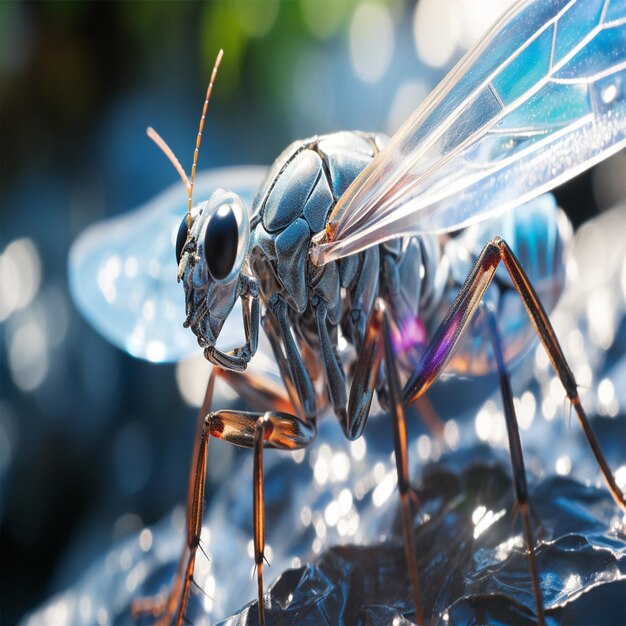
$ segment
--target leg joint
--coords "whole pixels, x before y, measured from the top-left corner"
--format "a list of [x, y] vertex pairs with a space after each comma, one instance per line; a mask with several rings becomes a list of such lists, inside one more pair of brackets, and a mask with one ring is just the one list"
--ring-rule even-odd
[[255, 429], [258, 436], [262, 438], [269, 438], [273, 430], [273, 426], [270, 413], [267, 412], [258, 418], [255, 425]]

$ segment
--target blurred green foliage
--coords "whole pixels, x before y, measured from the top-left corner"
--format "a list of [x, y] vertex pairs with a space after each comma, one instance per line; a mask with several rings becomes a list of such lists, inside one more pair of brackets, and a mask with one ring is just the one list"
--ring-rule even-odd
[[[6, 0], [0, 3], [0, 34], [4, 43], [0, 43], [0, 69], [4, 79], [7, 72], [28, 65], [28, 58], [11, 58], [34, 55], [48, 37], [57, 37], [70, 47], [95, 21], [100, 23], [104, 34], [108, 34], [110, 50], [127, 51], [131, 63], [137, 50], [149, 57], [152, 50], [174, 50], [191, 37], [198, 41], [197, 51], [199, 66], [204, 72], [209, 71], [219, 47], [226, 50], [222, 83], [223, 96], [236, 90], [242, 77], [242, 66], [247, 58], [253, 58], [259, 49], [276, 49], [276, 58], [293, 59], [297, 49], [321, 42], [339, 34], [346, 27], [357, 4], [357, 0], [209, 0], [202, 2], [182, 2], [150, 0], [109, 3], [106, 10], [96, 1], [50, 0], [34, 3]], [[281, 83], [271, 77], [288, 78], [282, 71], [284, 67], [273, 66], [256, 68], [255, 77], [265, 83]], [[24, 51], [24, 45], [16, 46], [11, 32], [19, 24], [28, 26], [27, 43], [28, 50]]]
[[[20, 144], [32, 140], [37, 133], [41, 143], [45, 144], [47, 129], [67, 126], [80, 128], [92, 123], [111, 93], [135, 81], [158, 81], [165, 67], [179, 74], [184, 73], [197, 84], [206, 84], [218, 50], [223, 47], [225, 54], [214, 99], [223, 102], [245, 101], [247, 94], [254, 94], [255, 101], [273, 109], [279, 117], [292, 103], [292, 89], [300, 59], [309, 51], [323, 48], [334, 42], [344, 42], [351, 18], [358, 4], [357, 0], [217, 0], [176, 2], [151, 0], [119, 2], [48, 0], [32, 3], [4, 0], [0, 4], [0, 123], [5, 152], [11, 152], [19, 159], [28, 156]], [[22, 121], [30, 117], [33, 123], [21, 127]], [[405, 4], [398, 0], [390, 4]]]
[[[219, 0], [204, 2], [200, 21], [201, 57], [201, 66], [208, 75], [218, 49], [223, 47], [226, 52], [223, 64], [224, 69], [220, 78], [223, 97], [227, 97], [241, 88], [242, 66], [247, 60], [252, 66], [249, 76], [254, 82], [251, 86], [253, 91], [263, 93], [273, 102], [282, 101], [290, 85], [302, 49], [323, 44], [323, 41], [344, 31], [358, 2], [354, 0], [295, 0], [291, 1], [269, 0]], [[255, 63], [255, 59], [264, 59], [259, 63]]]

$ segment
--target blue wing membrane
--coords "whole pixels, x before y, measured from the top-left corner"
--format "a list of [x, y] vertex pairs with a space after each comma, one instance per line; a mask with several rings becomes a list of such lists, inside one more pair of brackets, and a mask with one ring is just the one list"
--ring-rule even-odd
[[[187, 194], [182, 183], [176, 183], [143, 206], [131, 213], [95, 224], [80, 235], [71, 248], [68, 265], [70, 289], [74, 302], [86, 319], [112, 343], [133, 356], [155, 362], [177, 361], [200, 351], [193, 333], [182, 327], [185, 318], [184, 291], [176, 281], [177, 269], [174, 247], [175, 237], [182, 219], [186, 216]], [[198, 174], [195, 183], [195, 197], [207, 198], [219, 187], [227, 187], [239, 195], [248, 207], [268, 168], [251, 166], [218, 169]], [[229, 350], [242, 343], [241, 315], [230, 315], [220, 335], [220, 348]]]

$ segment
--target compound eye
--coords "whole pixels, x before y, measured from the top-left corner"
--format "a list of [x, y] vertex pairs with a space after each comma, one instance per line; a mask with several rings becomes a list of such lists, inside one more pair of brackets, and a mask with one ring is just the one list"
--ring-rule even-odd
[[210, 218], [206, 228], [204, 247], [207, 266], [212, 277], [219, 282], [225, 281], [231, 273], [237, 260], [239, 245], [239, 224], [231, 205], [225, 204], [220, 206]]
[[175, 251], [176, 249], [176, 258], [177, 264], [179, 266], [182, 254], [182, 251], [187, 239], [188, 229], [188, 218], [186, 214], [182, 220], [177, 233]]

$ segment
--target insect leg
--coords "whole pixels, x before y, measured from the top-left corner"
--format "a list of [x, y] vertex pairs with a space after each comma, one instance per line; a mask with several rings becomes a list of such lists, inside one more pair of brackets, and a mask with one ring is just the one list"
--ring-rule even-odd
[[312, 299], [312, 304], [316, 317], [318, 335], [320, 342], [322, 360], [326, 374], [332, 404], [334, 411], [341, 423], [345, 423], [346, 419], [346, 389], [344, 373], [333, 348], [327, 325], [327, 315], [328, 309], [327, 304], [321, 297], [314, 295]]
[[272, 350], [278, 365], [282, 380], [285, 385], [290, 400], [294, 407], [296, 407], [296, 412], [301, 418], [305, 418], [305, 413], [291, 375], [290, 368], [281, 346], [280, 338], [280, 334], [275, 321], [271, 315], [263, 315], [262, 320], [263, 328], [272, 348]]
[[513, 476], [517, 502], [522, 519], [526, 547], [536, 606], [538, 624], [544, 625], [545, 621], [543, 600], [540, 589], [539, 579], [530, 514], [530, 509], [522, 448], [510, 383], [509, 373], [504, 361], [501, 337], [493, 310], [486, 308], [488, 330], [496, 361], [507, 429]]
[[352, 441], [359, 438], [363, 432], [367, 421], [379, 373], [381, 357], [379, 343], [381, 324], [381, 312], [377, 301], [372, 308], [366, 325], [364, 339], [359, 352], [349, 395], [347, 419], [343, 427], [345, 436]]
[[158, 618], [157, 624], [165, 625], [170, 623], [176, 613], [176, 626], [181, 626], [187, 606], [189, 594], [202, 527], [205, 485], [207, 466], [209, 437], [214, 436], [236, 445], [254, 448], [258, 418], [265, 416], [263, 424], [263, 440], [266, 447], [286, 449], [297, 449], [307, 446], [316, 436], [315, 426], [285, 412], [255, 413], [246, 413], [238, 411], [220, 411], [209, 413], [216, 376], [224, 374], [215, 368], [210, 377], [202, 406], [198, 414], [199, 424], [190, 474], [186, 514], [187, 538], [167, 599], [139, 599], [133, 603], [132, 612], [134, 616], [149, 613]]
[[241, 296], [242, 304], [245, 341], [244, 346], [238, 348], [232, 353], [224, 353], [213, 345], [204, 349], [204, 356], [213, 364], [232, 371], [244, 371], [249, 362], [256, 352], [258, 345], [258, 330], [260, 322], [259, 288], [256, 280], [243, 276], [241, 278], [243, 289]]
[[[395, 328], [400, 335], [404, 334], [403, 326], [411, 321], [415, 322], [417, 329], [417, 307], [411, 308], [406, 301], [402, 292], [402, 280], [398, 261], [394, 255], [387, 251], [382, 256], [382, 269], [385, 301], [389, 303], [392, 313], [391, 317]], [[428, 398], [424, 393], [416, 402], [415, 406], [419, 417], [435, 439], [442, 443], [444, 442], [444, 423]], [[401, 355], [400, 366], [404, 371], [412, 371], [414, 363], [418, 360], [416, 355], [423, 349], [423, 344], [418, 342], [418, 337], [414, 337], [412, 341], [407, 342], [403, 341], [403, 354]], [[423, 261], [420, 254], [409, 259], [412, 263], [421, 265]], [[412, 286], [417, 292], [417, 296], [421, 296], [421, 278], [418, 283]], [[422, 250], [418, 245], [415, 250]], [[381, 400], [379, 392], [379, 401]]]
[[[290, 414], [277, 412], [253, 413], [239, 411], [223, 410], [209, 413], [204, 420], [196, 467], [188, 508], [188, 519], [192, 522], [189, 528], [188, 545], [191, 552], [187, 566], [183, 589], [183, 593], [176, 626], [181, 626], [190, 586], [196, 550], [199, 543], [201, 529], [204, 498], [204, 482], [206, 475], [208, 440], [209, 435], [239, 446], [256, 449], [260, 446], [288, 450], [299, 449], [308, 446], [317, 434], [315, 426], [305, 422]], [[263, 559], [264, 538], [258, 539], [264, 534], [263, 513], [262, 464], [262, 460], [255, 451], [255, 469], [254, 506], [257, 511], [254, 518], [255, 530], [255, 563]], [[258, 587], [259, 593], [258, 597], [260, 618], [263, 611], [263, 596], [262, 567], [257, 567]], [[256, 443], [260, 436], [262, 442]], [[260, 463], [261, 471], [257, 471]]]
[[351, 308], [349, 314], [349, 326], [351, 343], [359, 350], [364, 339], [368, 312], [372, 310], [373, 304], [378, 291], [378, 282], [380, 266], [380, 253], [377, 245], [364, 251], [357, 274], [349, 286]]
[[186, 512], [187, 540], [182, 552], [176, 573], [166, 600], [160, 599], [142, 598], [134, 601], [131, 610], [133, 616], [137, 617], [141, 614], [149, 613], [158, 618], [157, 624], [168, 625], [176, 612], [176, 625], [181, 626], [186, 609], [197, 549], [200, 540], [207, 461], [209, 433], [206, 420], [213, 394], [216, 370], [214, 368], [209, 379], [203, 403], [198, 413], [198, 428], [190, 471]]
[[254, 444], [253, 485], [253, 515], [255, 566], [257, 574], [257, 590], [259, 622], [261, 626], [265, 624], [263, 574], [263, 567], [265, 543], [265, 531], [264, 524], [265, 520], [263, 482], [263, 446], [265, 427], [269, 420], [265, 415], [257, 420]]
[[382, 298], [377, 298], [367, 322], [363, 344], [360, 350], [354, 377], [351, 386], [345, 430], [348, 437], [354, 439], [361, 435], [367, 419], [380, 368], [382, 351], [385, 366], [394, 434], [394, 447], [402, 514], [405, 552], [411, 583], [415, 608], [415, 619], [418, 624], [424, 624], [418, 573], [412, 534], [412, 521], [410, 505], [412, 496], [409, 482], [406, 426], [401, 388], [392, 346], [390, 326], [391, 322], [388, 310]]
[[293, 450], [308, 446], [318, 433], [314, 424], [305, 422], [294, 416], [286, 413], [268, 412], [263, 414], [238, 411], [222, 410], [209, 415], [211, 435], [239, 446], [254, 448], [253, 493], [253, 511], [255, 566], [257, 575], [257, 586], [259, 621], [262, 626], [265, 622], [263, 588], [263, 567], [265, 542], [264, 531], [263, 457], [263, 447]]
[[[358, 356], [350, 391], [347, 416], [342, 426], [345, 435], [349, 440], [354, 440], [361, 436], [367, 421], [374, 392], [379, 384], [380, 354], [377, 348], [377, 342], [380, 332], [380, 325], [376, 325], [371, 318], [376, 308], [372, 305], [370, 318], [364, 328], [364, 337], [358, 349]], [[443, 424], [427, 397], [422, 395], [416, 402], [419, 414], [426, 426], [438, 440], [443, 440]]]
[[548, 317], [523, 269], [511, 249], [501, 238], [497, 242], [501, 257], [521, 298], [529, 316], [547, 352], [554, 368], [565, 389], [566, 393], [578, 416], [581, 426], [612, 495], [614, 499], [621, 508], [626, 510], [626, 497], [618, 485], [605, 458], [580, 401], [574, 376], [569, 367]]
[[417, 624], [425, 624], [421, 602], [421, 597], [417, 565], [413, 541], [410, 490], [408, 467], [408, 452], [406, 426], [401, 389], [391, 339], [390, 322], [389, 315], [382, 300], [377, 299], [375, 316], [382, 316], [382, 322], [384, 353], [384, 359], [391, 411], [393, 416], [394, 446], [403, 523], [405, 554], [410, 576], [416, 613], [415, 620]]
[[626, 510], [626, 499], [614, 478], [582, 407], [574, 377], [566, 361], [551, 324], [531, 284], [509, 246], [498, 236], [485, 246], [456, 298], [423, 354], [415, 371], [405, 386], [403, 393], [404, 404], [415, 402], [437, 379], [448, 362], [470, 322], [500, 262], [503, 261], [520, 296], [532, 323], [540, 338], [576, 412], [584, 432], [613, 497], [620, 507]]
[[214, 437], [238, 446], [249, 448], [254, 448], [257, 429], [257, 421], [264, 416], [264, 447], [269, 448], [287, 450], [294, 450], [306, 447], [313, 441], [317, 434], [316, 426], [293, 415], [286, 413], [271, 411], [264, 413], [229, 410], [219, 410], [208, 415], [205, 421], [210, 422], [210, 434]]
[[317, 413], [315, 392], [309, 375], [297, 347], [291, 331], [287, 314], [287, 303], [280, 294], [276, 293], [269, 298], [268, 308], [278, 323], [278, 331], [285, 349], [292, 380], [297, 391], [298, 397], [302, 406], [307, 419], [314, 419]]
[[246, 340], [246, 346], [248, 346], [250, 354], [250, 358], [254, 356], [258, 347], [258, 339], [260, 320], [259, 289], [258, 282], [242, 274], [240, 278], [245, 288], [245, 292], [242, 296], [242, 304], [244, 325], [244, 329]]

